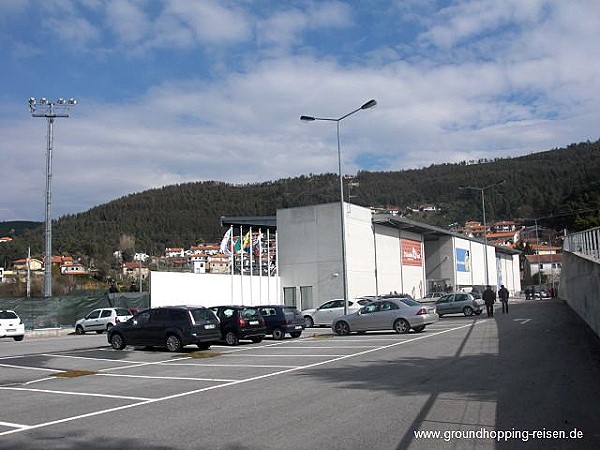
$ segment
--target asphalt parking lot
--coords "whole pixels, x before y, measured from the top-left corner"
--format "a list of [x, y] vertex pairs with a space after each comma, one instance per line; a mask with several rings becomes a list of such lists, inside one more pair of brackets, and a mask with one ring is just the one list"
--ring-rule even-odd
[[[415, 430], [513, 429], [517, 427], [584, 428], [587, 439], [575, 442], [539, 441], [527, 448], [592, 448], [585, 445], [599, 442], [598, 420], [569, 404], [570, 396], [599, 389], [592, 386], [580, 392], [562, 378], [564, 369], [554, 369], [561, 377], [551, 394], [561, 409], [556, 417], [544, 417], [527, 407], [532, 387], [541, 388], [540, 367], [528, 367], [525, 361], [537, 358], [534, 354], [503, 364], [499, 356], [515, 350], [500, 340], [534, 338], [544, 315], [535, 316], [528, 310], [543, 307], [542, 302], [513, 307], [514, 315], [494, 318], [447, 316], [423, 332], [400, 335], [390, 332], [334, 337], [327, 328], [307, 330], [300, 339], [271, 340], [234, 347], [215, 345], [205, 352], [188, 345], [183, 353], [169, 353], [160, 349], [127, 348], [121, 352], [111, 349], [104, 335], [66, 336], [18, 342], [0, 340], [0, 448], [136, 448], [159, 449], [192, 448], [236, 449], [275, 448], [413, 448], [509, 448], [492, 439], [424, 440], [415, 436]], [[597, 362], [581, 381], [592, 380], [600, 371]], [[531, 443], [514, 440], [510, 448], [520, 448]], [[533, 394], [544, 408], [547, 394]], [[536, 380], [528, 380], [527, 371], [535, 370]], [[564, 315], [563, 305], [549, 306]], [[570, 370], [578, 371], [578, 364], [570, 364]], [[524, 373], [514, 374], [516, 366]], [[587, 361], [577, 361], [585, 368]]]

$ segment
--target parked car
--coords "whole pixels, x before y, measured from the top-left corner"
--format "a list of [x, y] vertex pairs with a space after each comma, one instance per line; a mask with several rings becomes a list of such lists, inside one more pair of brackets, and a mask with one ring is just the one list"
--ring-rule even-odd
[[426, 326], [436, 322], [438, 318], [435, 307], [421, 304], [413, 299], [405, 298], [388, 298], [383, 300], [378, 300], [366, 305], [354, 313], [340, 316], [334, 319], [332, 326], [333, 331], [339, 335], [347, 335], [353, 332], [363, 333], [368, 331], [385, 330], [393, 330], [399, 333], [407, 333], [411, 328], [416, 332], [422, 332]]
[[297, 338], [301, 336], [304, 320], [300, 312], [295, 308], [290, 306], [274, 305], [266, 305], [258, 307], [258, 308], [264, 319], [267, 328], [266, 333], [272, 335], [274, 339], [278, 340], [283, 339], [286, 333], [290, 334], [292, 338]]
[[164, 347], [171, 352], [177, 352], [187, 345], [194, 344], [201, 350], [209, 349], [210, 345], [220, 339], [219, 321], [212, 311], [200, 306], [170, 306], [145, 310], [109, 329], [107, 339], [111, 346], [117, 350], [122, 350], [126, 345], [137, 346], [151, 346]]
[[267, 330], [265, 320], [259, 311], [257, 307], [237, 306], [228, 305], [226, 306], [220, 306], [212, 307], [211, 309], [219, 319], [220, 323], [221, 340], [228, 345], [233, 346], [238, 345], [240, 340], [248, 339], [255, 343], [261, 342], [265, 337]]
[[133, 316], [127, 308], [100, 308], [92, 311], [82, 319], [79, 319], [75, 324], [75, 332], [80, 335], [81, 335], [89, 331], [96, 331], [99, 335], [121, 322], [125, 322]]
[[0, 338], [7, 337], [12, 337], [16, 341], [22, 341], [24, 337], [25, 333], [25, 328], [24, 324], [16, 312], [12, 310], [0, 310]]
[[484, 309], [485, 305], [484, 301], [479, 298], [475, 298], [471, 293], [459, 292], [444, 294], [440, 299], [437, 300], [435, 304], [438, 315], [441, 317], [446, 314], [461, 313], [466, 316], [470, 316], [474, 314], [480, 315]]
[[[307, 309], [300, 312], [304, 318], [304, 324], [305, 328], [316, 326], [331, 326], [333, 319], [338, 316], [344, 313], [344, 299], [335, 299], [329, 301], [314, 309]], [[348, 300], [347, 307], [347, 312], [354, 312], [373, 301], [369, 298], [358, 298], [360, 299]]]
[[435, 301], [445, 294], [441, 292], [430, 292], [423, 296], [420, 300], [422, 302], [428, 302]]

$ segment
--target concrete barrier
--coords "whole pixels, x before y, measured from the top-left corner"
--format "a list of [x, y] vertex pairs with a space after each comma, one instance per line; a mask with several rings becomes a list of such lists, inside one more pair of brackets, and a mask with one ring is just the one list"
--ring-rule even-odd
[[590, 327], [600, 337], [600, 263], [596, 260], [578, 253], [567, 252], [563, 252], [563, 259], [560, 282], [559, 295], [562, 299], [566, 300], [569, 305]]

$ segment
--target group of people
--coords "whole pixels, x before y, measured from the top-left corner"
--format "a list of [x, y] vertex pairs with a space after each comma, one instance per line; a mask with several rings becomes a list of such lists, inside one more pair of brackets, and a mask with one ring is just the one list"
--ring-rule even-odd
[[482, 295], [482, 297], [485, 303], [487, 316], [492, 318], [494, 315], [494, 304], [497, 298], [497, 296], [502, 304], [502, 314], [508, 314], [509, 310], [508, 305], [509, 295], [509, 291], [502, 284], [497, 295], [491, 288], [488, 284], [485, 290]]

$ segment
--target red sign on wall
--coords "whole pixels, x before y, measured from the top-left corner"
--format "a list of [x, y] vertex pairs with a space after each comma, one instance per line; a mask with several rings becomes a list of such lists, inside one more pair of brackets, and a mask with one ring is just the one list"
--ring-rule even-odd
[[412, 240], [405, 239], [401, 239], [401, 264], [409, 266], [422, 266], [422, 259], [421, 242]]

